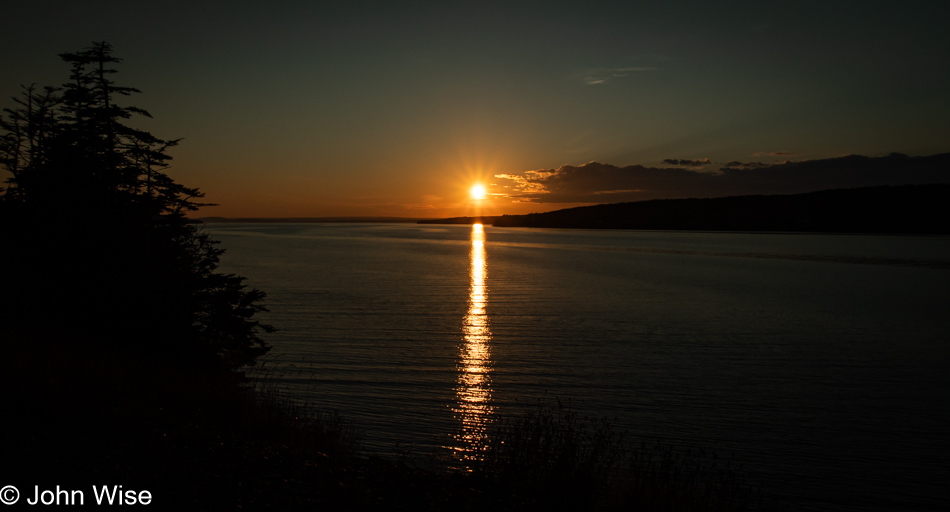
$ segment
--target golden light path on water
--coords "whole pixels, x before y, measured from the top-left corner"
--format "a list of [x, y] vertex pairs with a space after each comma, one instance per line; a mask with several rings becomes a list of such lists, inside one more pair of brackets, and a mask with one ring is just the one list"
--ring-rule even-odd
[[459, 432], [456, 436], [458, 459], [463, 463], [475, 459], [485, 438], [488, 419], [493, 412], [491, 382], [491, 332], [486, 308], [488, 301], [488, 289], [486, 285], [487, 270], [484, 227], [480, 224], [473, 224], [471, 235], [470, 268], [470, 284], [468, 304], [468, 311], [463, 321], [463, 342], [460, 347], [456, 393], [457, 403], [453, 410], [460, 425]]

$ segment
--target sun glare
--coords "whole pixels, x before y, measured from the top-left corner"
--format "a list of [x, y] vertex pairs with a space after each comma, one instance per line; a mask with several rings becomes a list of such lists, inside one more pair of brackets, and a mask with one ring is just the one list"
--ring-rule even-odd
[[476, 200], [480, 200], [486, 198], [486, 191], [484, 186], [480, 185], [476, 185], [471, 188], [470, 193], [471, 197]]

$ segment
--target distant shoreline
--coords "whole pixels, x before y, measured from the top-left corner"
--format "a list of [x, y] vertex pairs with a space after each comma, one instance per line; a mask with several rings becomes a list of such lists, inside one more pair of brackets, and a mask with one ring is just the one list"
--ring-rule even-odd
[[441, 219], [426, 219], [418, 221], [418, 224], [465, 224], [469, 225], [474, 224], [494, 224], [497, 220], [502, 218], [502, 216], [464, 216], [462, 217], [456, 217]]
[[542, 213], [493, 217], [465, 217], [420, 221], [426, 224], [468, 224], [480, 222], [502, 227], [653, 230], [684, 231], [835, 233], [950, 235], [950, 225], [945, 220], [944, 205], [950, 204], [950, 184], [928, 184], [923, 185], [883, 186], [828, 190], [788, 195], [747, 195], [711, 198], [661, 199], [577, 207]]
[[472, 216], [440, 218], [384, 217], [378, 216], [257, 218], [200, 217], [192, 220], [198, 223], [397, 223], [459, 225], [481, 224], [504, 227], [649, 230], [670, 231], [805, 233], [840, 233], [950, 235], [950, 224], [943, 222], [943, 206], [950, 203], [950, 184], [883, 186], [826, 190], [790, 195], [746, 195], [710, 198], [660, 199], [577, 207], [547, 212], [520, 215]]
[[239, 218], [217, 217], [200, 217], [191, 220], [207, 223], [214, 223], [218, 222], [223, 223], [418, 223], [433, 220], [429, 218], [385, 217], [371, 217], [365, 216], [359, 217], [355, 216], [353, 217], [260, 217], [247, 218], [243, 217]]

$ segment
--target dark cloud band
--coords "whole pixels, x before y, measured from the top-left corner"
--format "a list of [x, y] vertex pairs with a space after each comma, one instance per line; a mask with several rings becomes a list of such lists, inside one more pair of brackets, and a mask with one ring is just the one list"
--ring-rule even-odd
[[[674, 162], [682, 167], [656, 168], [637, 165], [622, 167], [594, 162], [578, 166], [568, 165], [555, 169], [529, 171], [521, 174], [498, 174], [496, 178], [511, 181], [509, 197], [517, 201], [543, 203], [606, 203], [668, 198], [709, 197], [755, 194], [792, 194], [827, 189], [882, 185], [894, 185], [950, 182], [950, 153], [919, 158], [894, 154], [884, 157], [848, 156], [839, 158], [777, 164], [730, 162], [716, 172], [699, 172], [695, 165], [683, 164], [681, 159]], [[674, 166], [671, 158], [663, 162]], [[702, 162], [703, 160], [685, 160], [685, 162]]]
[[677, 166], [690, 167], [702, 167], [711, 163], [709, 158], [704, 158], [702, 159], [691, 160], [687, 159], [667, 159], [663, 160], [664, 164]]

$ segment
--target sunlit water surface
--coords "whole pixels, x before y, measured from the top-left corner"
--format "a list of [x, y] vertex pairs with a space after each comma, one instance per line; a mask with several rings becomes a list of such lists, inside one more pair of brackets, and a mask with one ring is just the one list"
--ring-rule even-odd
[[348, 224], [210, 224], [205, 228], [227, 249], [221, 269], [248, 277], [250, 284], [268, 292], [266, 320], [281, 329], [269, 338], [274, 360], [293, 370], [276, 379], [322, 407], [337, 410], [364, 430], [367, 450], [392, 455], [411, 446], [414, 453], [449, 452], [463, 462], [486, 435], [486, 420], [494, 414], [516, 414], [542, 399], [568, 401], [579, 414], [606, 418], [633, 438], [703, 448], [733, 460], [797, 510], [948, 510], [950, 389], [950, 238], [884, 236], [503, 229], [490, 227]]

